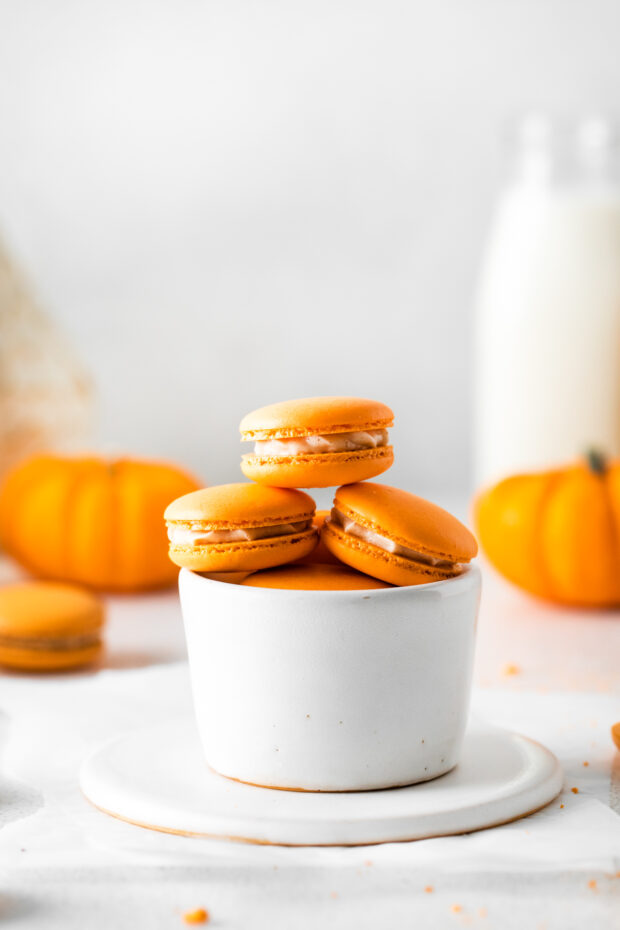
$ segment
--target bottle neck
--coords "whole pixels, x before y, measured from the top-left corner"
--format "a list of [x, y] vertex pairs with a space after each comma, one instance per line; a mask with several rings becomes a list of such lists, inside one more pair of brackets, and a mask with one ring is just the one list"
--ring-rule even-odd
[[566, 189], [602, 190], [620, 188], [620, 140], [617, 128], [610, 120], [599, 118], [592, 118], [570, 125], [555, 123], [544, 117], [529, 117], [518, 125], [510, 142], [510, 148], [513, 154], [511, 159], [510, 186], [535, 190]]

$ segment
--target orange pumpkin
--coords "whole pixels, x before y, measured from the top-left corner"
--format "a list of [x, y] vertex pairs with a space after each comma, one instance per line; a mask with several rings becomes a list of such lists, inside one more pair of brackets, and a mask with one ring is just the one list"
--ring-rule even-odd
[[5, 551], [37, 577], [82, 583], [93, 588], [121, 591], [135, 591], [169, 585], [175, 581], [178, 570], [168, 559], [166, 532], [162, 514], [169, 501], [200, 487], [194, 479], [174, 466], [128, 458], [109, 462], [97, 457], [70, 458], [51, 455], [41, 455], [30, 459], [10, 472], [0, 490], [0, 543]]
[[600, 454], [590, 453], [585, 461], [576, 465], [546, 472], [520, 475], [507, 478], [481, 495], [475, 505], [475, 519], [480, 542], [490, 562], [506, 578], [527, 591], [558, 603], [595, 607], [620, 605], [620, 463], [607, 464]]

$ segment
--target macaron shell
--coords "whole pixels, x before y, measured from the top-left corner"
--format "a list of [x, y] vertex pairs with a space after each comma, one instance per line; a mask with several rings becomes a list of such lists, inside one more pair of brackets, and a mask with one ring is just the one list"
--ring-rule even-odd
[[242, 582], [243, 586], [257, 587], [274, 589], [331, 591], [350, 590], [365, 590], [387, 588], [392, 586], [367, 575], [355, 571], [341, 563], [332, 565], [320, 564], [301, 565], [297, 564], [255, 573]]
[[337, 489], [334, 501], [335, 507], [356, 522], [402, 545], [433, 557], [454, 562], [467, 562], [476, 556], [478, 549], [475, 537], [458, 519], [436, 504], [400, 489], [373, 482], [352, 484]]
[[164, 517], [167, 521], [201, 523], [206, 528], [210, 526], [225, 528], [276, 525], [280, 523], [299, 522], [314, 515], [315, 501], [302, 491], [292, 490], [288, 487], [265, 487], [250, 483], [239, 482], [203, 488], [178, 498], [167, 506]]
[[200, 572], [201, 575], [212, 580], [220, 581], [224, 583], [237, 584], [244, 580], [251, 573], [247, 571], [242, 571], [238, 572]]
[[241, 422], [240, 428], [243, 442], [271, 438], [287, 438], [371, 429], [387, 428], [393, 424], [393, 411], [383, 403], [364, 398], [335, 396], [296, 399], [275, 403], [258, 409], [246, 415]]
[[99, 631], [104, 621], [104, 608], [100, 599], [89, 591], [76, 585], [47, 581], [31, 581], [7, 585], [0, 589], [0, 637], [32, 638], [37, 639], [48, 637], [58, 638], [85, 635]]
[[334, 525], [331, 521], [327, 521], [323, 529], [322, 537], [327, 548], [340, 560], [356, 570], [370, 575], [396, 586], [418, 585], [445, 580], [460, 573], [460, 569], [447, 569], [415, 562], [393, 554], [345, 533], [340, 527]]
[[318, 536], [314, 527], [303, 532], [281, 537], [272, 537], [250, 541], [241, 541], [200, 546], [170, 546], [169, 557], [177, 565], [198, 572], [251, 572], [284, 564], [309, 554], [317, 545]]
[[101, 642], [79, 649], [47, 649], [43, 646], [39, 648], [31, 648], [12, 646], [4, 644], [0, 645], [0, 665], [20, 671], [43, 672], [63, 671], [90, 665], [99, 659], [103, 650], [103, 643]]
[[[104, 620], [104, 608], [100, 599], [87, 590], [75, 585], [44, 581], [31, 581], [0, 587], [0, 664], [11, 668], [29, 671], [58, 671], [92, 663], [99, 657], [103, 648], [100, 633]], [[80, 644], [71, 643], [77, 637], [92, 637], [94, 641]]]
[[326, 546], [321, 535], [325, 520], [329, 515], [330, 511], [326, 510], [320, 510], [316, 512], [313, 522], [313, 526], [319, 535], [319, 542], [313, 551], [295, 562], [295, 564], [321, 564], [338, 565], [342, 566], [343, 563], [332, 554]]
[[280, 488], [322, 488], [363, 481], [381, 474], [393, 465], [393, 448], [389, 445], [372, 449], [350, 452], [315, 454], [302, 454], [294, 456], [260, 456], [249, 454], [242, 456], [241, 470], [247, 477], [261, 485], [274, 485]]

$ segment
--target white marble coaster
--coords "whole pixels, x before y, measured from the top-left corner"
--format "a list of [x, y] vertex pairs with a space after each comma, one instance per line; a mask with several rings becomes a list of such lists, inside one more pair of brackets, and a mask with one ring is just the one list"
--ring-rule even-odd
[[104, 745], [83, 762], [80, 779], [85, 796], [104, 812], [142, 827], [189, 836], [205, 836], [264, 844], [299, 845], [357, 845], [407, 840], [468, 832], [505, 823], [534, 812], [549, 803], [561, 790], [563, 777], [559, 762], [549, 750], [524, 736], [499, 729], [475, 725], [466, 735], [459, 764], [453, 771], [437, 779], [409, 787], [350, 793], [314, 793], [268, 789], [239, 783], [217, 775], [206, 766], [193, 722], [185, 720], [144, 729]]

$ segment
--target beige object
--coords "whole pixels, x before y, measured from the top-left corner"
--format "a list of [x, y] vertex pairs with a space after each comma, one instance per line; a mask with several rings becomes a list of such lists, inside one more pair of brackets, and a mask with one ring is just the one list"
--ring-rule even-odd
[[67, 449], [87, 439], [90, 429], [92, 410], [92, 389], [87, 374], [53, 322], [38, 306], [20, 272], [14, 265], [0, 242], [0, 477], [20, 459], [43, 449]]

